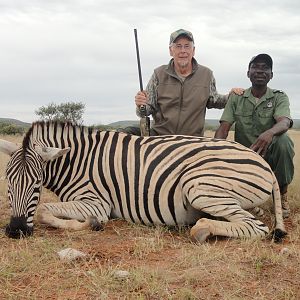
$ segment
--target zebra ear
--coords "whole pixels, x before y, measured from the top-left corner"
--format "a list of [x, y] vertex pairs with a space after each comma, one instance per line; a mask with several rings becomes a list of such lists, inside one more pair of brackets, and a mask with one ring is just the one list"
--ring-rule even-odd
[[34, 146], [36, 152], [42, 157], [44, 161], [48, 161], [53, 160], [65, 154], [70, 151], [70, 149], [69, 147], [62, 149], [61, 148], [47, 147]]
[[0, 151], [11, 156], [12, 154], [18, 150], [21, 146], [21, 144], [19, 144], [0, 139]]

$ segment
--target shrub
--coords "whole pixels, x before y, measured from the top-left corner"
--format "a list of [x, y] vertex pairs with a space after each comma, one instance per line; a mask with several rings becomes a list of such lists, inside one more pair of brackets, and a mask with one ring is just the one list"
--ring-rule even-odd
[[0, 123], [0, 134], [6, 135], [10, 135], [23, 134], [25, 130], [23, 127], [14, 124], [8, 123]]

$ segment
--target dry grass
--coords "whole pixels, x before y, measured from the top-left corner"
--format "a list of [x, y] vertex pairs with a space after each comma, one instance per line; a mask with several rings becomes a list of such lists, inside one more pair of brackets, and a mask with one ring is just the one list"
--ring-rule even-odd
[[[275, 244], [268, 240], [233, 240], [222, 238], [215, 238], [202, 245], [198, 245], [191, 242], [188, 228], [172, 229], [160, 227], [148, 227], [130, 224], [120, 220], [108, 222], [103, 232], [72, 232], [52, 229], [37, 225], [33, 237], [19, 240], [8, 239], [2, 230], [0, 234], [0, 299], [136, 299], [283, 299], [300, 299], [299, 285], [300, 281], [300, 198], [299, 175], [300, 157], [296, 154], [295, 162], [296, 168], [295, 179], [289, 191], [292, 209], [292, 217], [285, 223], [290, 233], [282, 245]], [[62, 262], [56, 252], [69, 246], [87, 253], [87, 258], [73, 262]], [[0, 202], [1, 213], [0, 225], [2, 229], [9, 219], [9, 210], [6, 198], [6, 181], [0, 180]], [[290, 134], [295, 143], [296, 153], [300, 148], [300, 133], [292, 130]], [[4, 175], [5, 166], [8, 158], [0, 153], [0, 178]], [[57, 201], [50, 192], [44, 191], [42, 201]], [[119, 270], [128, 271], [130, 275], [125, 278], [117, 278], [115, 272]], [[267, 213], [265, 223], [272, 224], [271, 214]], [[15, 142], [21, 138], [8, 137]]]

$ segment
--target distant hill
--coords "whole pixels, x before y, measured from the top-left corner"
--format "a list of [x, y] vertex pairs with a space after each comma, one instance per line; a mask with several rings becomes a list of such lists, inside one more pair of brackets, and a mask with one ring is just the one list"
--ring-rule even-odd
[[139, 126], [139, 120], [122, 120], [124, 121], [119, 121], [108, 124], [106, 125], [114, 128], [122, 128], [130, 126]]
[[[106, 126], [114, 128], [123, 128], [129, 126], [139, 126], [139, 121], [138, 119], [136, 120], [124, 120], [111, 123], [107, 124]], [[0, 118], [0, 123], [8, 123], [16, 125], [22, 127], [30, 127], [32, 123], [27, 123], [16, 119], [8, 118]], [[208, 129], [213, 130], [217, 128], [219, 124], [219, 120], [217, 119], [206, 119], [205, 124], [205, 128]], [[293, 129], [300, 129], [300, 119], [295, 119], [293, 120], [294, 122]]]
[[12, 124], [23, 127], [30, 127], [31, 125], [31, 123], [22, 122], [22, 121], [16, 119], [8, 118], [0, 118], [0, 123], [7, 123]]
[[[114, 122], [106, 125], [115, 128], [122, 128], [130, 126], [139, 126], [139, 120], [124, 120], [122, 121]], [[215, 128], [219, 125], [219, 121], [216, 119], [207, 119], [205, 122], [205, 127], [211, 129]]]
[[293, 129], [300, 129], [300, 119], [294, 119], [293, 122], [294, 120]]
[[[139, 126], [139, 120], [124, 120], [122, 121], [114, 122], [106, 125], [114, 128], [123, 128], [129, 126]], [[212, 130], [216, 130], [219, 125], [219, 120], [217, 119], [206, 119], [205, 122], [205, 129]], [[294, 119], [293, 129], [300, 129], [300, 119]]]

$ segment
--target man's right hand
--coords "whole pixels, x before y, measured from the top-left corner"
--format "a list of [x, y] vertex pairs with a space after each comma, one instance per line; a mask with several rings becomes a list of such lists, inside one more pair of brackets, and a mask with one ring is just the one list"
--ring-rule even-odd
[[274, 132], [273, 132], [272, 128], [262, 133], [257, 139], [249, 148], [256, 152], [263, 157], [264, 157], [267, 151], [269, 146], [271, 143], [274, 136]]
[[135, 99], [135, 103], [139, 108], [142, 105], [147, 105], [148, 101], [148, 99], [146, 91], [140, 91], [136, 94]]

